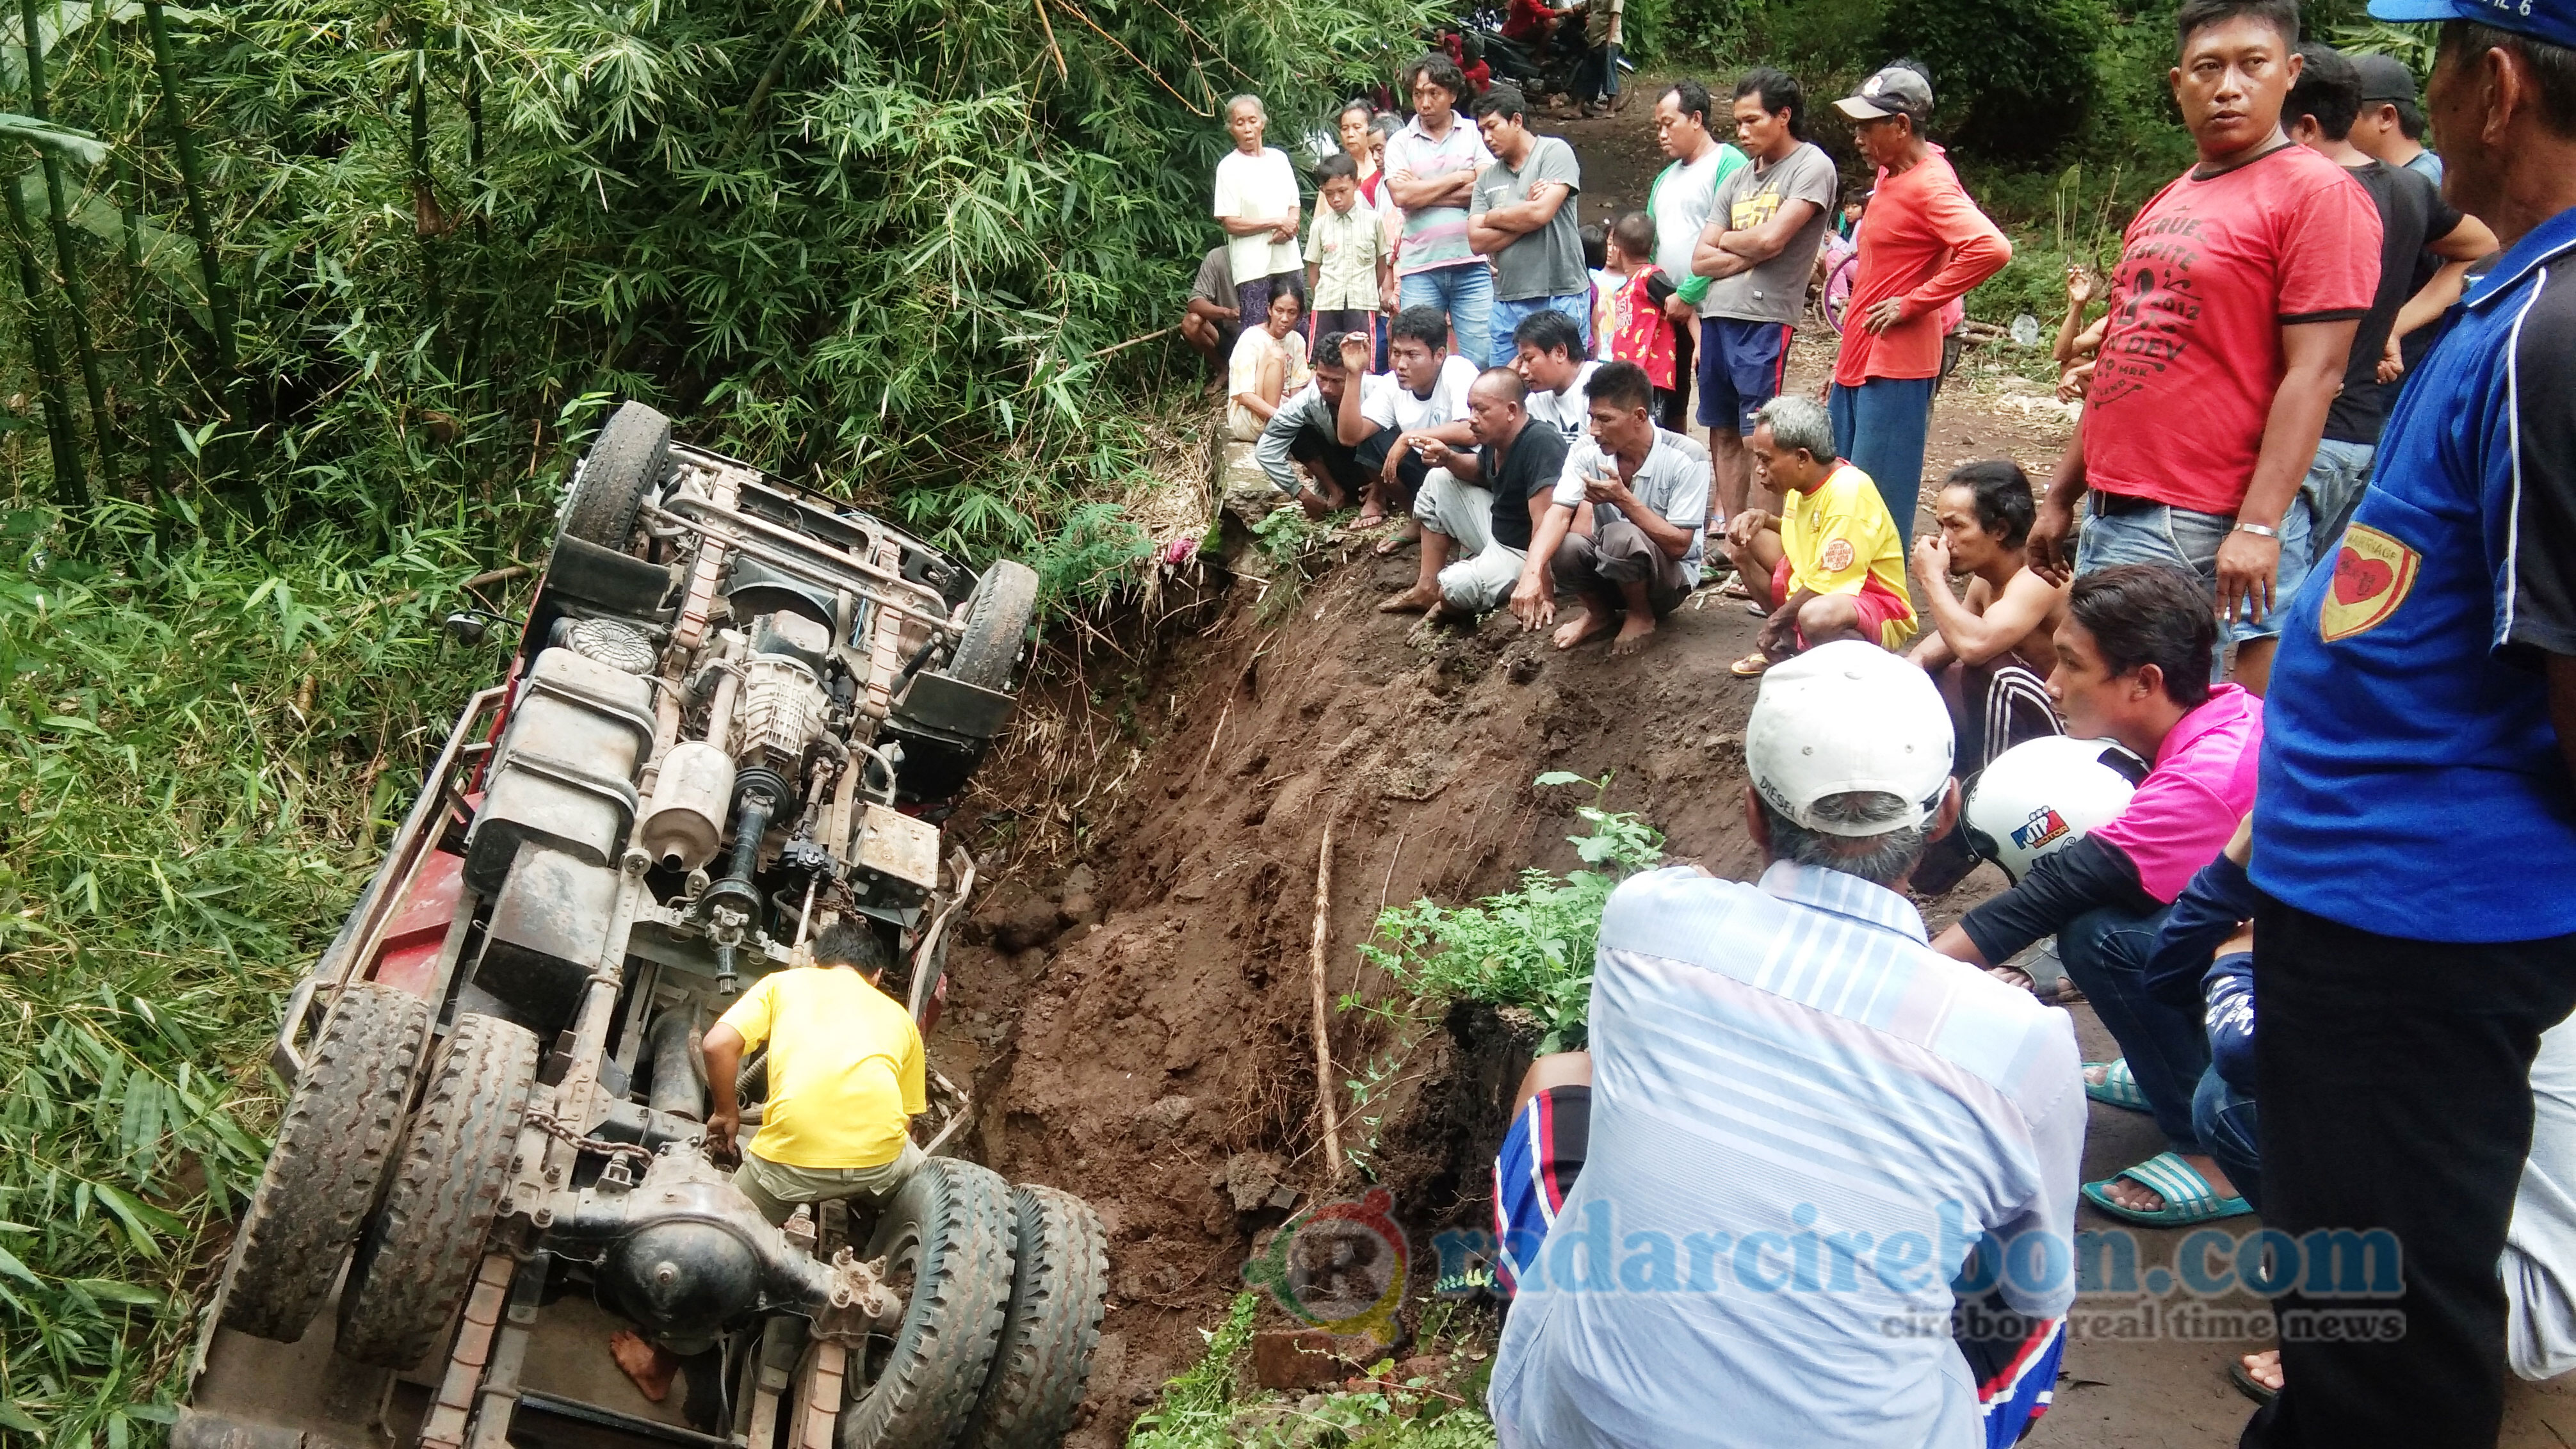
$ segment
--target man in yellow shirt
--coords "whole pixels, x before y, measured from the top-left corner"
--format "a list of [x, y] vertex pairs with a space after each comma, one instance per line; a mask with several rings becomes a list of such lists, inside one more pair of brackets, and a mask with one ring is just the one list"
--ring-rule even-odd
[[759, 1128], [732, 1179], [773, 1224], [783, 1224], [797, 1205], [860, 1196], [882, 1199], [903, 1183], [925, 1158], [909, 1134], [909, 1118], [926, 1110], [924, 1049], [919, 1032], [904, 1006], [876, 988], [888, 961], [882, 941], [861, 922], [845, 919], [821, 929], [812, 942], [813, 966], [785, 969], [761, 978], [706, 1034], [702, 1046], [712, 1098], [707, 1139], [729, 1153], [740, 1129], [736, 1079], [742, 1053], [766, 1042], [768, 1089]]
[[1869, 475], [1836, 457], [1830, 419], [1822, 406], [1803, 396], [1781, 396], [1759, 410], [1747, 445], [1765, 486], [1782, 496], [1784, 515], [1749, 509], [1737, 513], [1727, 528], [1727, 551], [1749, 596], [1770, 615], [1754, 652], [1731, 666], [1736, 675], [1751, 678], [1778, 661], [1830, 640], [1858, 638], [1896, 651], [1917, 631], [1916, 614], [1907, 592], [1904, 541]]

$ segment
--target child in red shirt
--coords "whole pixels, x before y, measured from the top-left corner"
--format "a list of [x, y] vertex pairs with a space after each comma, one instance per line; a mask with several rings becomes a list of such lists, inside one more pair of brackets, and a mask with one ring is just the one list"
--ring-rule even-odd
[[1655, 236], [1653, 221], [1642, 211], [1629, 211], [1616, 219], [1607, 238], [1605, 270], [1623, 279], [1604, 300], [1608, 326], [1600, 331], [1609, 338], [1608, 359], [1641, 365], [1658, 394], [1671, 392], [1675, 383], [1675, 348], [1672, 326], [1666, 319], [1662, 302], [1673, 290], [1654, 264]]

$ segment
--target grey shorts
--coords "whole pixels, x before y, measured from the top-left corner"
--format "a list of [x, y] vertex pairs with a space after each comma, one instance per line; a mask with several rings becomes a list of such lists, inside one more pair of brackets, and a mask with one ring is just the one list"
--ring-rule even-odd
[[732, 1180], [772, 1225], [784, 1224], [798, 1204], [864, 1197], [880, 1201], [901, 1186], [927, 1159], [921, 1148], [907, 1136], [899, 1157], [887, 1163], [865, 1168], [833, 1169], [808, 1168], [772, 1162], [746, 1150]]

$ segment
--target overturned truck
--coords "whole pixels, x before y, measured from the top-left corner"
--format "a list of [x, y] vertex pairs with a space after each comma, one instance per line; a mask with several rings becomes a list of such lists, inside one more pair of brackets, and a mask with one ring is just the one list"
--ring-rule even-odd
[[[582, 459], [506, 679], [469, 701], [362, 899], [287, 1005], [272, 1056], [293, 1094], [229, 1259], [173, 1438], [179, 1449], [673, 1445], [782, 1449], [1054, 1444], [1078, 1408], [1105, 1295], [1102, 1229], [1079, 1199], [942, 1154], [969, 1116], [967, 1094], [933, 1071], [930, 1112], [913, 1124], [929, 1161], [881, 1206], [835, 1202], [771, 1227], [710, 1157], [702, 1032], [749, 981], [789, 966], [822, 922], [859, 917], [898, 963], [884, 982], [926, 1030], [937, 1012], [949, 929], [975, 882], [971, 857], [942, 851], [939, 824], [1007, 720], [1037, 580], [1009, 561], [979, 576], [869, 515], [673, 438], [660, 413], [628, 403]], [[677, 1393], [638, 1386], [610, 1354], [626, 1334], [678, 1358]], [[758, 1121], [758, 1059], [742, 1070], [745, 1130]]]

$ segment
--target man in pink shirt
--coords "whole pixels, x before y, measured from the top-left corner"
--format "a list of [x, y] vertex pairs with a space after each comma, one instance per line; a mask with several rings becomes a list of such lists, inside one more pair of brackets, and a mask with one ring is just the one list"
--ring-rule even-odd
[[2118, 817], [2036, 863], [2012, 889], [1977, 906], [1931, 944], [1935, 950], [1974, 965], [1994, 967], [2053, 932], [2063, 966], [2125, 1052], [2126, 1072], [2088, 1067], [2088, 1093], [2132, 1106], [2141, 1095], [2172, 1150], [2096, 1186], [2120, 1214], [2157, 1227], [2207, 1221], [2251, 1211], [2196, 1135], [2191, 1106], [2210, 1054], [2201, 1015], [2155, 998], [2143, 984], [2148, 952], [2175, 899], [2199, 869], [2217, 857], [2253, 806], [2262, 740], [2261, 699], [2234, 685], [2209, 683], [2217, 624], [2194, 577], [2164, 565], [2128, 563], [2081, 576], [2072, 588], [2048, 689], [2073, 738], [2113, 740], [2149, 767]]
[[1946, 157], [1923, 138], [1922, 127], [1934, 107], [1930, 85], [1920, 71], [1899, 63], [1880, 70], [1835, 107], [1852, 122], [1862, 156], [1879, 168], [1880, 179], [1859, 229], [1857, 270], [1829, 398], [1838, 453], [1876, 481], [1908, 549], [1918, 508], [1932, 392], [1942, 365], [1943, 309], [2010, 263], [2011, 243], [1967, 196]]

